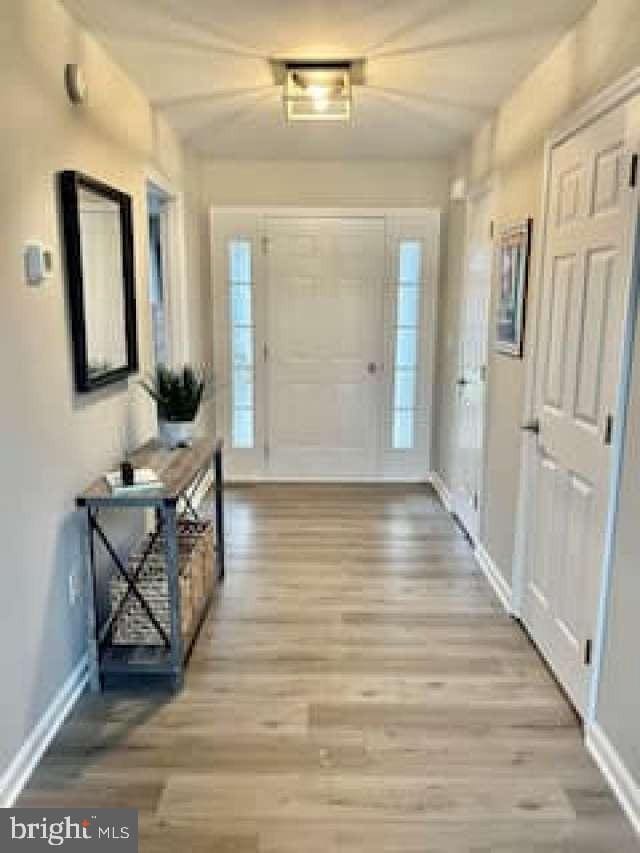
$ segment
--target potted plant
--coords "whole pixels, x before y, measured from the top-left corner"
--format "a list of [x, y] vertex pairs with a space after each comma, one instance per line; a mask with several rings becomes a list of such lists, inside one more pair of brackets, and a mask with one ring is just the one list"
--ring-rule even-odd
[[161, 364], [156, 367], [155, 372], [149, 380], [141, 382], [142, 386], [156, 402], [160, 437], [161, 441], [172, 449], [181, 446], [188, 446], [193, 438], [194, 424], [207, 382], [203, 371], [188, 364], [179, 369], [173, 369]]

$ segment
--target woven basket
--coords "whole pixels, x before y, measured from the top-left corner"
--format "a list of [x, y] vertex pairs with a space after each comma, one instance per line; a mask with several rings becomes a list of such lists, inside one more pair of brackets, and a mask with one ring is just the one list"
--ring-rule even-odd
[[[203, 597], [209, 592], [212, 576], [213, 554], [211, 524], [207, 522], [193, 522], [181, 520], [178, 525], [179, 578], [181, 598], [181, 625], [183, 634], [187, 634], [201, 608]], [[165, 550], [166, 544], [165, 537], [160, 535], [148, 557], [137, 583], [140, 593], [146, 600], [155, 617], [170, 638], [170, 612]], [[129, 594], [125, 605], [113, 628], [112, 641], [114, 645], [162, 646], [163, 641], [144, 608], [133, 594]], [[116, 611], [128, 587], [126, 580], [119, 574], [111, 578], [110, 587], [112, 612]], [[146, 536], [140, 546], [129, 558], [128, 571], [132, 577], [137, 571], [142, 557], [151, 539]]]

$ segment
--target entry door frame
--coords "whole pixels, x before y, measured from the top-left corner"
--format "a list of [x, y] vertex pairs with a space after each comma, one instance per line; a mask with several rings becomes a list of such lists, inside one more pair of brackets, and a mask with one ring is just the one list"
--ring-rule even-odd
[[178, 366], [189, 361], [190, 343], [188, 316], [188, 302], [186, 285], [185, 218], [185, 203], [184, 194], [176, 189], [172, 182], [153, 166], [147, 166], [145, 174], [144, 212], [146, 223], [145, 259], [147, 266], [147, 286], [145, 292], [145, 304], [148, 304], [148, 279], [151, 267], [150, 242], [148, 227], [148, 197], [150, 192], [155, 192], [162, 199], [164, 206], [163, 224], [164, 252], [165, 256], [164, 281], [166, 295], [168, 360], [171, 365]]
[[[613, 433], [608, 507], [596, 629], [593, 644], [589, 699], [584, 718], [585, 730], [595, 722], [598, 687], [603, 657], [610, 583], [613, 560], [617, 512], [623, 459], [624, 441], [631, 375], [633, 343], [636, 323], [634, 309], [638, 299], [640, 263], [640, 195], [637, 185], [629, 200], [630, 240], [625, 252], [624, 295], [625, 308], [624, 335], [617, 399], [616, 416]], [[569, 115], [549, 136], [545, 144], [542, 203], [540, 207], [542, 219], [540, 228], [534, 228], [534, 250], [532, 254], [537, 263], [535, 291], [533, 295], [526, 349], [523, 425], [534, 421], [536, 417], [536, 377], [541, 324], [542, 292], [544, 284], [544, 254], [547, 238], [551, 197], [551, 164], [554, 150], [586, 127], [640, 94], [640, 67], [638, 67]], [[536, 435], [523, 431], [512, 587], [512, 613], [521, 617], [527, 576], [529, 568], [530, 522], [535, 495], [533, 488], [537, 442]], [[640, 114], [634, 123], [634, 129], [629, 140], [629, 148], [640, 153]]]
[[[471, 222], [473, 214], [473, 206], [481, 199], [486, 199], [489, 205], [489, 219], [491, 223], [491, 232], [487, 239], [491, 242], [491, 262], [487, 285], [487, 316], [486, 343], [487, 347], [484, 382], [485, 388], [482, 417], [483, 434], [482, 439], [480, 483], [477, 532], [467, 531], [475, 542], [483, 542], [486, 519], [486, 491], [488, 458], [487, 447], [490, 383], [491, 336], [493, 305], [493, 289], [495, 273], [495, 242], [493, 234], [496, 195], [497, 189], [495, 176], [490, 175], [487, 179], [470, 187], [465, 202], [465, 227], [463, 296], [466, 295], [469, 279], [469, 259], [471, 240]], [[452, 492], [453, 509], [465, 527], [464, 519], [460, 517], [456, 485], [454, 481]], [[458, 418], [459, 408], [458, 390], [456, 386], [456, 431], [459, 427]], [[460, 346], [462, 331], [459, 326], [458, 346]], [[462, 307], [458, 304], [458, 325]]]
[[[433, 455], [436, 349], [438, 330], [438, 298], [440, 286], [440, 208], [421, 208], [258, 206], [223, 205], [210, 208], [211, 268], [213, 303], [214, 367], [216, 375], [216, 422], [218, 434], [230, 445], [227, 381], [230, 373], [225, 291], [227, 280], [218, 275], [220, 239], [225, 233], [224, 222], [237, 224], [238, 232], [250, 240], [255, 254], [256, 280], [268, 286], [265, 259], [263, 248], [268, 235], [268, 221], [275, 218], [383, 219], [385, 224], [384, 291], [393, 280], [393, 252], [398, 238], [403, 238], [402, 225], [406, 226], [408, 240], [422, 223], [424, 242], [422, 317], [423, 329], [427, 331], [421, 346], [420, 365], [423, 374], [424, 408], [426, 412], [424, 463], [415, 475], [400, 462], [394, 467], [393, 454], [399, 456], [403, 451], [380, 450], [380, 463], [387, 473], [362, 481], [369, 482], [430, 482]], [[268, 482], [273, 479], [267, 473], [257, 474], [257, 457], [261, 454], [265, 425], [256, 423], [256, 446], [253, 453], [247, 453], [247, 467], [240, 465], [230, 477], [237, 482]], [[259, 395], [266, 394], [266, 373], [262, 354], [265, 340], [256, 336], [256, 381], [261, 383], [261, 391], [256, 384], [256, 419], [260, 405], [266, 418], [268, 401]], [[265, 293], [256, 300], [256, 322], [265, 327]]]

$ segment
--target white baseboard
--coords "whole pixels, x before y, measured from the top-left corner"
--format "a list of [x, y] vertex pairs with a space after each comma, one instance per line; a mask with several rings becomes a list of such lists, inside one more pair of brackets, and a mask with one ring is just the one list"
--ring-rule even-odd
[[512, 590], [487, 551], [480, 542], [476, 542], [474, 552], [475, 558], [485, 575], [488, 581], [507, 613], [511, 615], [513, 613], [512, 600]]
[[316, 476], [301, 477], [297, 476], [283, 476], [273, 477], [268, 475], [242, 476], [232, 474], [225, 477], [225, 485], [242, 486], [265, 484], [338, 485], [415, 485], [431, 483], [430, 475], [404, 476], [363, 476], [359, 477], [329, 476], [322, 477]]
[[447, 512], [452, 513], [453, 506], [451, 494], [446, 484], [438, 472], [432, 472], [429, 478], [431, 484], [437, 493], [440, 500]]
[[[513, 612], [512, 597], [512, 592], [511, 588], [482, 544], [472, 537], [475, 559], [481, 568], [493, 590], [506, 611], [510, 616]], [[453, 509], [453, 502], [451, 492], [438, 472], [433, 472], [430, 476], [430, 481], [447, 512], [452, 513]]]
[[64, 683], [35, 727], [24, 742], [7, 769], [0, 778], [0, 808], [11, 808], [19, 796], [48, 747], [87, 685], [88, 679], [88, 659], [86, 653]]
[[640, 786], [633, 778], [615, 749], [598, 723], [594, 723], [586, 729], [585, 736], [586, 747], [607, 781], [620, 805], [631, 823], [635, 832], [640, 836]]

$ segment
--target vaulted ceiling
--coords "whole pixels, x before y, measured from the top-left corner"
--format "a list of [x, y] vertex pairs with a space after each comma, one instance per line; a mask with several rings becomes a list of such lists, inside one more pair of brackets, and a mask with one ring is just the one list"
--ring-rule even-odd
[[[83, 0], [62, 0], [68, 9], [101, 41], [186, 141], [210, 157], [244, 159], [337, 159], [362, 158], [419, 159], [450, 154], [472, 133], [592, 4], [593, 0], [331, 0]], [[365, 84], [354, 89], [354, 120], [351, 125], [319, 124], [288, 125], [284, 122], [281, 89], [275, 85], [270, 61], [273, 57], [315, 59], [365, 57]]]

